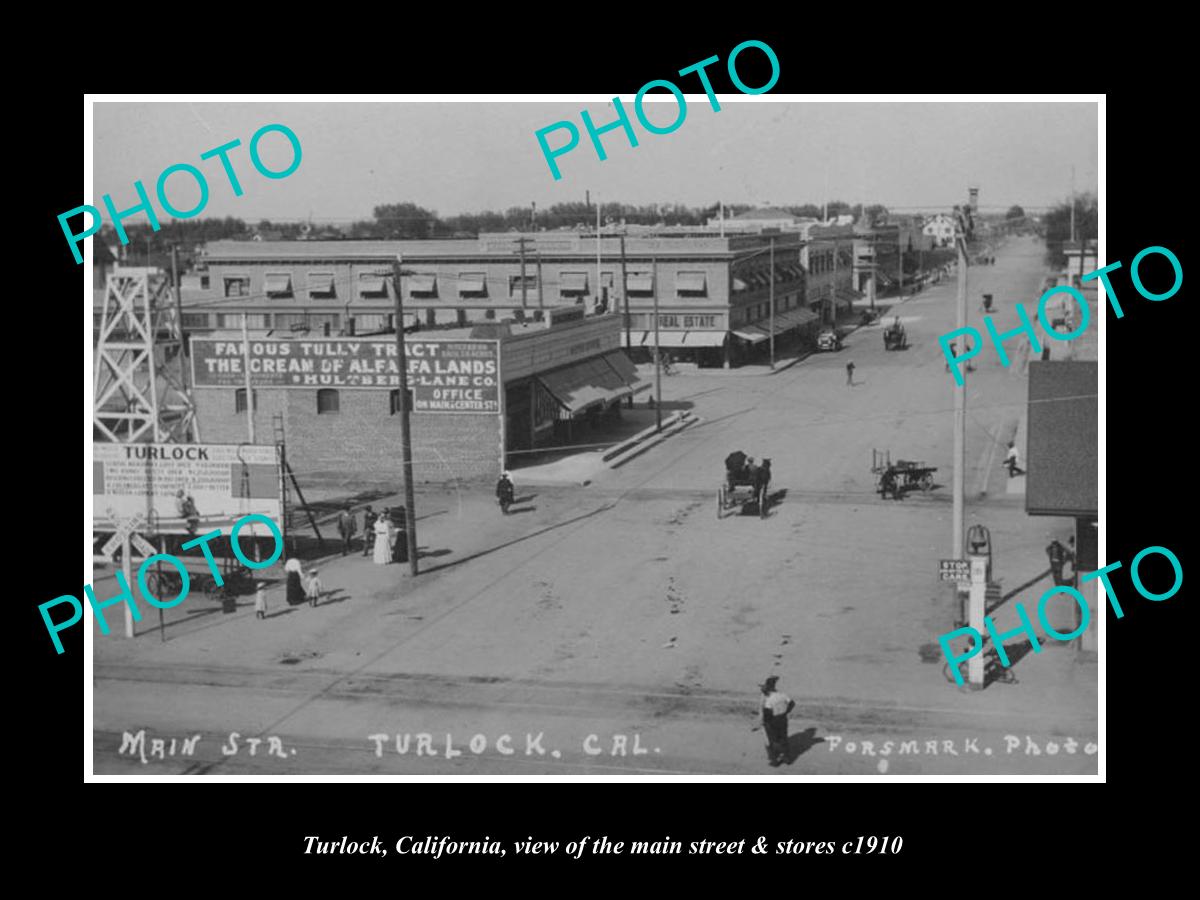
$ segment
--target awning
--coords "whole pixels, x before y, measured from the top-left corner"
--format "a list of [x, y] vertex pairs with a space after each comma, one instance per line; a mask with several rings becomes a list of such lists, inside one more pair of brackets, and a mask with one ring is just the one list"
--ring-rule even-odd
[[638, 274], [629, 274], [627, 277], [627, 293], [653, 293], [653, 274]]
[[686, 272], [680, 273], [676, 276], [676, 288], [678, 292], [685, 292], [689, 294], [707, 294], [706, 277], [703, 272]]
[[[683, 331], [670, 331], [660, 329], [658, 335], [658, 346], [676, 348], [683, 347], [685, 339], [689, 332]], [[653, 330], [645, 332], [642, 342], [642, 346], [651, 349], [655, 346], [655, 333]]]
[[748, 290], [749, 286], [746, 281], [737, 277], [733, 277], [733, 289], [735, 292]]
[[334, 275], [331, 273], [309, 273], [307, 280], [309, 293], [314, 294], [327, 295], [334, 293]]
[[537, 374], [537, 379], [562, 406], [567, 418], [574, 416], [593, 406], [622, 398], [631, 394], [632, 389], [603, 357], [596, 357], [552, 372]]
[[385, 276], [377, 274], [370, 275], [361, 275], [359, 281], [359, 290], [361, 294], [380, 294], [385, 292]]
[[617, 373], [622, 380], [633, 389], [633, 393], [637, 393], [650, 387], [649, 383], [641, 379], [634, 365], [624, 353], [620, 351], [606, 353], [603, 358]]
[[689, 331], [686, 336], [685, 347], [718, 347], [724, 344], [726, 337], [726, 332], [722, 331]]
[[777, 325], [781, 322], [789, 329], [800, 327], [819, 320], [819, 315], [811, 310], [806, 308], [798, 308], [784, 312], [776, 316]]
[[862, 292], [839, 285], [836, 289], [836, 295], [838, 299], [847, 300], [854, 300], [861, 299], [865, 296]]
[[732, 332], [734, 335], [750, 343], [755, 344], [768, 339], [768, 333], [753, 326], [745, 326]]
[[561, 273], [560, 294], [567, 294], [588, 293], [588, 282], [587, 273]]
[[266, 274], [264, 281], [264, 292], [269, 295], [276, 294], [289, 294], [292, 292], [291, 283], [291, 276], [287, 274]]
[[430, 274], [416, 274], [409, 277], [409, 286], [410, 294], [436, 294], [436, 275]]
[[485, 276], [480, 273], [460, 273], [458, 280], [458, 288], [460, 296], [471, 294], [480, 295], [486, 295], [486, 283]]

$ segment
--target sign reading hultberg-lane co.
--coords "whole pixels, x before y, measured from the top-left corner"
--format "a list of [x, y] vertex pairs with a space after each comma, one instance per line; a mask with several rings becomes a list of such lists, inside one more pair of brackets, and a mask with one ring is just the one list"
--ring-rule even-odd
[[[371, 340], [342, 338], [317, 340], [250, 340], [249, 345], [250, 378], [254, 387], [308, 388], [319, 387], [362, 389], [398, 388], [399, 384], [398, 350], [394, 340]], [[409, 386], [412, 392], [415, 412], [499, 413], [499, 342], [475, 340], [437, 341], [405, 340]], [[242, 340], [196, 339], [191, 342], [196, 387], [243, 387], [245, 383]]]

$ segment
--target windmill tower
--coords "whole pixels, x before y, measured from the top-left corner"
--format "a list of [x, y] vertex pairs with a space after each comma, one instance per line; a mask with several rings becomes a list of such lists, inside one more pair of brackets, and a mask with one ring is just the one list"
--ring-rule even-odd
[[194, 402], [184, 387], [181, 326], [177, 304], [170, 302], [168, 279], [158, 268], [116, 266], [107, 278], [96, 348], [93, 384], [93, 431], [95, 439], [123, 443], [146, 442], [186, 442], [196, 439]]

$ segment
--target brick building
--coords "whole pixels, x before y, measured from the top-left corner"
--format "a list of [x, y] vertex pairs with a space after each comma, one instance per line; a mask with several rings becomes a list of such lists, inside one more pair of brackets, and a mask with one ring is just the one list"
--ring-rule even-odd
[[[506, 323], [406, 335], [415, 481], [437, 483], [494, 479], [505, 464], [505, 452], [556, 443], [581, 422], [602, 423], [621, 400], [646, 387], [620, 348], [620, 319], [615, 315], [585, 316], [568, 309], [548, 316], [540, 323]], [[280, 335], [259, 330], [250, 334], [250, 375], [256, 443], [284, 440], [288, 462], [301, 480], [401, 480], [397, 351], [394, 335], [313, 337], [299, 332]], [[214, 332], [192, 339], [193, 394], [200, 432], [206, 442], [242, 443], [248, 434], [242, 333]]]
[[551, 309], [580, 306], [590, 315], [598, 311], [629, 312], [626, 342], [633, 355], [645, 355], [654, 342], [654, 305], [657, 298], [659, 343], [679, 358], [705, 365], [731, 365], [751, 356], [771, 335], [770, 287], [775, 281], [775, 334], [803, 329], [818, 318], [807, 309], [799, 236], [775, 234], [774, 273], [769, 272], [770, 238], [764, 234], [721, 236], [692, 232], [642, 236], [562, 231], [556, 232], [485, 234], [476, 239], [424, 241], [217, 241], [203, 249], [197, 268], [182, 279], [184, 327], [192, 334], [240, 327], [244, 311], [253, 330], [278, 334], [302, 331], [321, 336], [382, 334], [393, 328], [395, 288], [391, 265], [399, 254], [403, 261], [401, 284], [406, 329], [443, 329], [506, 321], [542, 323]]

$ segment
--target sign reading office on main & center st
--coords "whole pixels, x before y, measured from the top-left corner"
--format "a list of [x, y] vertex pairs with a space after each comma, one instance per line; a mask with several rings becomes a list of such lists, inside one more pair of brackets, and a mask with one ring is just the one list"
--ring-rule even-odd
[[[393, 389], [399, 387], [398, 349], [394, 340], [341, 338], [310, 340], [249, 340], [250, 381], [255, 388], [300, 388]], [[413, 409], [417, 412], [460, 413], [498, 413], [500, 409], [499, 342], [483, 340], [405, 340], [409, 386], [413, 393]], [[191, 341], [194, 379], [196, 387], [245, 387], [242, 340], [196, 338]]]

